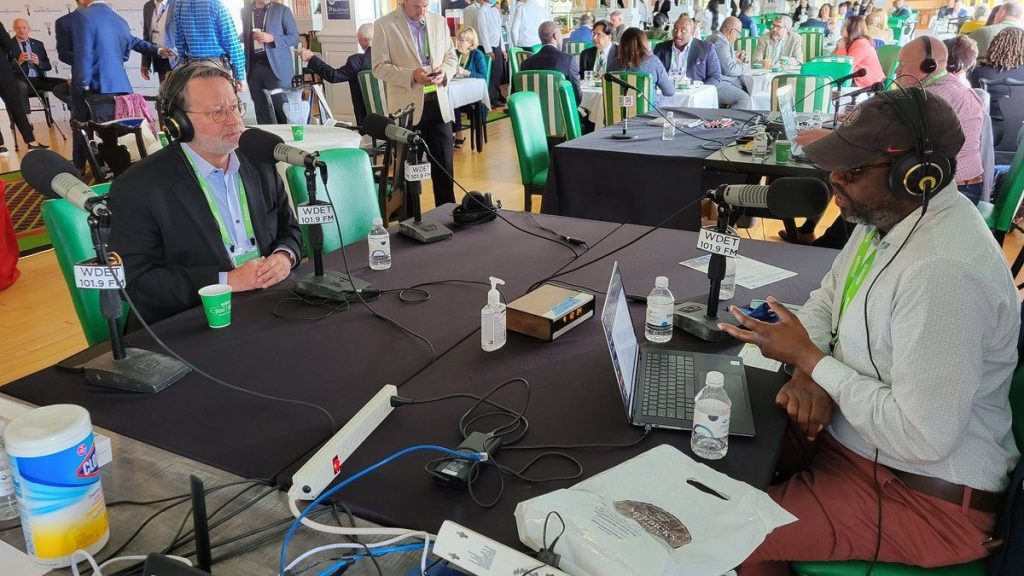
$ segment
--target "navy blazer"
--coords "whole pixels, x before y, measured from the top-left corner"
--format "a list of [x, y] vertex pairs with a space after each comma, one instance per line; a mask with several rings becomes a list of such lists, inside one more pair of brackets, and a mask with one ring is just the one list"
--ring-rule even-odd
[[[36, 66], [36, 70], [39, 77], [45, 77], [47, 71], [53, 70], [45, 47], [41, 41], [30, 37], [28, 41], [31, 47], [31, 52], [39, 57], [39, 62]], [[21, 52], [21, 41], [14, 37], [13, 40], [18, 50], [15, 55]], [[28, 61], [20, 65], [25, 74], [28, 75], [29, 69]], [[21, 74], [16, 72], [18, 78], [22, 78]], [[16, 66], [16, 60], [12, 62], [12, 66]]]
[[575, 58], [552, 45], [544, 45], [538, 52], [524, 60], [520, 67], [520, 71], [537, 70], [561, 71], [572, 85], [576, 103], [578, 106], [583, 98], [580, 86], [580, 72]]
[[[597, 62], [597, 49], [595, 45], [582, 51], [580, 55], [579, 64], [580, 78], [583, 78], [586, 71], [592, 71]], [[605, 63], [606, 71], [610, 69], [617, 58], [617, 51], [618, 45], [612, 44], [609, 51], [608, 62]]]
[[[266, 26], [262, 29], [274, 36], [274, 42], [263, 44], [271, 68], [279, 80], [285, 85], [291, 85], [292, 78], [295, 74], [293, 57], [291, 48], [299, 44], [299, 34], [296, 22], [290, 9], [286, 6], [270, 1], [266, 6], [266, 18], [265, 23], [257, 23], [257, 27]], [[247, 71], [251, 65], [252, 49], [253, 8], [251, 2], [241, 8], [242, 33], [241, 40], [245, 50]]]
[[74, 26], [72, 34], [74, 57], [72, 69], [73, 86], [77, 89], [87, 89], [94, 93], [109, 94], [133, 93], [124, 65], [132, 50], [157, 56], [157, 46], [134, 36], [127, 22], [105, 3], [94, 3], [78, 11], [78, 17], [74, 19]]
[[[687, 57], [686, 76], [692, 80], [698, 80], [706, 84], [715, 85], [721, 83], [721, 69], [717, 54], [713, 46], [709, 43], [692, 37]], [[671, 71], [673, 41], [658, 43], [654, 50], [654, 54], [662, 63], [667, 71]]]
[[73, 46], [73, 35], [74, 21], [78, 15], [77, 10], [58, 18], [54, 24], [54, 32], [56, 40], [56, 47], [58, 55], [58, 59], [62, 62], [70, 66], [74, 65]]
[[360, 88], [358, 84], [358, 72], [372, 69], [371, 48], [367, 48], [364, 54], [357, 53], [349, 56], [344, 66], [335, 69], [318, 57], [314, 55], [308, 62], [305, 68], [322, 77], [325, 82], [336, 83], [348, 82], [356, 121], [357, 124], [362, 124], [367, 112]]

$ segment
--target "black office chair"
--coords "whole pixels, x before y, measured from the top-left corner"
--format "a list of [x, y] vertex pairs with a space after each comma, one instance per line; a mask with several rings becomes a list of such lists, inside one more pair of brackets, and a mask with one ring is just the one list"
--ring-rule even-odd
[[[991, 94], [990, 86], [999, 86], [1004, 87], [1006, 94], [996, 94], [993, 104], [998, 103], [1003, 122], [1001, 135], [996, 135], [995, 146], [995, 165], [1010, 165], [1018, 146], [1018, 141], [1024, 119], [1024, 82], [1012, 79], [989, 80], [981, 78], [980, 83], [982, 88]], [[997, 118], [993, 109], [993, 119]]]
[[[148, 128], [146, 123], [98, 121], [96, 110], [101, 105], [114, 105], [115, 95], [91, 95], [86, 98], [86, 103], [89, 108], [91, 119], [85, 123], [72, 119], [71, 124], [73, 129], [79, 131], [85, 139], [88, 145], [87, 159], [92, 170], [96, 183], [108, 182], [128, 169], [132, 163], [131, 154], [128, 148], [119, 142], [119, 138], [126, 135], [133, 135], [141, 158], [148, 155], [142, 132]], [[146, 101], [155, 102], [157, 97], [144, 96]]]

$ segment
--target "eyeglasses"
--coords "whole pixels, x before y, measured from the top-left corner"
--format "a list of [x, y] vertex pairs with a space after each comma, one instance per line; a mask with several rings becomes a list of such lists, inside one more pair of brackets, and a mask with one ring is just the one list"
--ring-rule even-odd
[[842, 175], [843, 180], [848, 183], [852, 183], [861, 177], [864, 172], [870, 169], [886, 167], [892, 166], [890, 161], [888, 161], [869, 164], [855, 168], [844, 170], [835, 171]]
[[727, 29], [727, 33], [728, 32], [740, 34], [741, 33], [741, 29], [739, 28], [731, 28]]
[[215, 110], [207, 112], [191, 110], [186, 110], [187, 113], [207, 115], [213, 123], [223, 123], [227, 118], [228, 111], [235, 111], [239, 117], [244, 116], [246, 109], [246, 103], [242, 102], [238, 102], [234, 105], [226, 108], [219, 108]]

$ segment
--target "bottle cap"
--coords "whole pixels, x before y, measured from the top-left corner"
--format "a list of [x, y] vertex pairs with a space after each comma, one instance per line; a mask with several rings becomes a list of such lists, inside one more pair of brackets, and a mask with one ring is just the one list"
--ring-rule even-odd
[[660, 288], [668, 288], [668, 281], [667, 277], [663, 276], [658, 276], [655, 280], [655, 287]]
[[721, 372], [715, 371], [709, 371], [706, 375], [706, 385], [713, 386], [724, 386], [724, 376]]
[[488, 292], [488, 305], [497, 305], [500, 301], [500, 293], [497, 288], [498, 285], [503, 285], [506, 283], [504, 281], [498, 278], [494, 277], [489, 277], [491, 288]]
[[382, 218], [378, 217], [374, 217], [372, 221], [373, 226], [382, 226], [383, 222]]

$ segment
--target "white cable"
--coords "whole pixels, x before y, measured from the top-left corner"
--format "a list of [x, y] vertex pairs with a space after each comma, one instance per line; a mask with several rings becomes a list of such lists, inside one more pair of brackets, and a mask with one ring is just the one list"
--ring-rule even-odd
[[384, 541], [365, 544], [348, 542], [331, 544], [320, 546], [305, 552], [299, 556], [286, 566], [286, 571], [290, 570], [306, 558], [324, 551], [342, 548], [350, 548], [363, 550], [367, 548], [371, 549], [375, 548], [388, 546], [405, 539], [418, 536], [412, 534], [398, 536]]
[[[76, 557], [80, 556], [89, 563], [93, 571], [91, 576], [102, 576], [102, 569], [114, 563], [133, 561], [145, 561], [147, 556], [136, 555], [119, 557], [110, 559], [99, 565], [98, 566], [93, 556], [85, 550], [79, 549], [72, 553], [71, 558], [71, 565], [73, 576], [82, 576], [79, 571], [77, 564], [83, 560], [76, 560]], [[185, 558], [178, 556], [166, 556], [190, 567], [192, 566], [191, 562]]]

